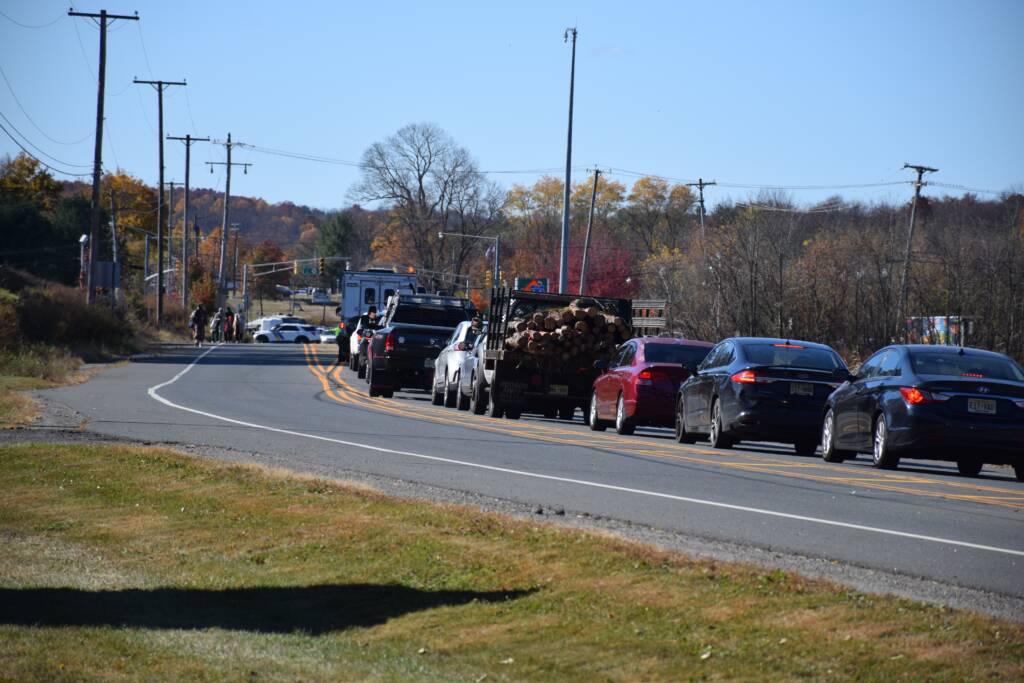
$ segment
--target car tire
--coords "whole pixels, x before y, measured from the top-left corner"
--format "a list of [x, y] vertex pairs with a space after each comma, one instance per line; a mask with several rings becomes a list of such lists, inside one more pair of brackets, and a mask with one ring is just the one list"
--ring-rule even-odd
[[607, 424], [598, 417], [597, 406], [598, 405], [596, 391], [591, 397], [588, 409], [588, 420], [589, 426], [592, 431], [605, 431], [607, 428]]
[[721, 415], [720, 402], [715, 398], [712, 403], [711, 416], [711, 430], [709, 436], [710, 445], [714, 448], [721, 449], [729, 449], [734, 445], [735, 441], [724, 433], [724, 423]]
[[254, 341], [256, 342], [254, 343], [268, 343], [268, 338], [265, 336], [260, 335], [260, 336], [255, 337]]
[[360, 379], [365, 379], [367, 374], [367, 364], [357, 361], [357, 377]]
[[503, 417], [505, 411], [502, 405], [497, 402], [493, 395], [493, 391], [489, 391], [485, 414], [490, 417], [495, 418], [499, 418]]
[[840, 463], [848, 458], [853, 456], [853, 452], [837, 449], [835, 446], [835, 416], [833, 410], [829, 408], [823, 421], [821, 442], [822, 458], [825, 462], [836, 463]]
[[521, 418], [521, 407], [510, 407], [505, 409], [504, 413], [506, 418], [512, 420], [517, 420]]
[[881, 469], [894, 469], [898, 466], [899, 460], [899, 456], [894, 453], [888, 443], [888, 430], [884, 414], [879, 414], [876, 418], [872, 447], [872, 463], [874, 467]]
[[358, 355], [354, 355], [350, 352], [348, 364], [350, 371], [356, 372], [358, 368]]
[[551, 408], [545, 408], [543, 412], [543, 417], [549, 419], [553, 419], [557, 417], [558, 413], [557, 409]]
[[389, 399], [393, 398], [394, 392], [393, 390], [389, 390], [381, 392], [381, 396], [384, 398]]
[[956, 461], [957, 467], [960, 474], [967, 477], [977, 477], [980, 473], [983, 467], [983, 463], [981, 461], [972, 459], [964, 459]]
[[635, 424], [633, 420], [625, 415], [624, 395], [620, 393], [616, 405], [615, 432], [621, 435], [630, 435], [634, 433], [635, 429]]
[[692, 444], [696, 443], [698, 437], [697, 435], [686, 431], [685, 416], [685, 403], [682, 395], [679, 396], [675, 413], [675, 438], [677, 442], [685, 444]]
[[444, 393], [443, 402], [445, 407], [452, 408], [456, 407], [457, 403], [457, 396], [458, 386], [457, 384], [453, 385], [445, 380], [444, 387]]
[[482, 382], [477, 380], [475, 374], [471, 385], [470, 408], [473, 413], [477, 415], [484, 415], [487, 409], [488, 400]]
[[431, 385], [431, 401], [432, 405], [440, 406], [444, 404], [445, 401], [443, 392], [438, 390], [436, 384]]
[[558, 419], [566, 421], [572, 421], [574, 418], [575, 410], [575, 406], [563, 406], [558, 409]]
[[1015, 475], [1016, 480], [1020, 482], [1024, 482], [1024, 463], [1014, 463], [1013, 468]]

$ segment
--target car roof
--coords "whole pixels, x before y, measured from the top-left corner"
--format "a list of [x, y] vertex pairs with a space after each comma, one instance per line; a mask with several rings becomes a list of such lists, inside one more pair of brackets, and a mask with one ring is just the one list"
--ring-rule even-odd
[[989, 350], [971, 347], [962, 347], [950, 345], [908, 344], [894, 344], [883, 348], [896, 349], [904, 349], [908, 351], [960, 353], [962, 351], [963, 355], [970, 356], [1006, 359], [1006, 355], [1001, 353]]
[[701, 340], [697, 340], [674, 337], [666, 337], [647, 336], [643, 337], [637, 337], [632, 340], [645, 344], [651, 343], [654, 344], [666, 344], [710, 348], [716, 345], [714, 343]]
[[731, 337], [722, 341], [730, 341], [741, 345], [753, 343], [770, 344], [789, 344], [802, 346], [807, 348], [834, 351], [833, 348], [825, 344], [796, 339], [761, 337]]

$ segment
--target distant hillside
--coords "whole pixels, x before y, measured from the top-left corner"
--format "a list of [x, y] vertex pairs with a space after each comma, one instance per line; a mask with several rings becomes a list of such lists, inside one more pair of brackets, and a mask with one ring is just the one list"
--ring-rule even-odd
[[[229, 222], [239, 224], [244, 239], [253, 245], [269, 238], [287, 252], [297, 246], [302, 232], [311, 228], [319, 228], [327, 215], [325, 211], [295, 204], [291, 202], [284, 202], [271, 204], [260, 198], [232, 195]], [[223, 212], [223, 193], [207, 188], [193, 188], [190, 193], [190, 213], [198, 219], [200, 228], [204, 234], [213, 228], [220, 226]], [[75, 181], [63, 183], [65, 194], [81, 194], [88, 197], [91, 190], [90, 184]], [[179, 221], [184, 201], [183, 190], [176, 186], [174, 196], [174, 208]]]

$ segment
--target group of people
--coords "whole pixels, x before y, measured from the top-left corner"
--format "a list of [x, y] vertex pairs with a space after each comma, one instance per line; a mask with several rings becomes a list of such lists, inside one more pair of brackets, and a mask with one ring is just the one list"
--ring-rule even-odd
[[238, 343], [244, 340], [245, 330], [245, 321], [244, 314], [240, 311], [235, 314], [229, 306], [219, 308], [212, 317], [208, 316], [203, 304], [199, 304], [191, 313], [189, 319], [189, 327], [196, 347], [201, 347], [206, 337], [208, 318], [208, 324], [210, 339], [213, 342], [225, 341]]

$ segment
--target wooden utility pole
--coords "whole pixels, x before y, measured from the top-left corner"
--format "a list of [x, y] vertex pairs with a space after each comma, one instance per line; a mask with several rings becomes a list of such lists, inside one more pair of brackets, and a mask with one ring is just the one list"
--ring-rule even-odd
[[903, 169], [913, 169], [917, 174], [917, 178], [914, 184], [915, 191], [913, 200], [908, 228], [901, 279], [897, 326], [897, 337], [903, 339], [906, 335], [906, 320], [909, 286], [909, 273], [912, 254], [912, 245], [916, 221], [916, 209], [920, 195], [921, 188], [926, 184], [922, 180], [923, 174], [936, 172], [940, 169], [919, 165], [913, 165], [905, 163]]
[[595, 167], [589, 216], [583, 252], [580, 279], [580, 283], [579, 292], [580, 296], [584, 295], [588, 260], [588, 253], [591, 240], [593, 220], [596, 201], [596, 193], [599, 175], [603, 172]]
[[218, 287], [217, 304], [221, 305], [226, 292], [224, 275], [227, 246], [227, 233], [230, 215], [229, 211], [231, 176], [232, 166], [243, 166], [243, 173], [247, 174], [248, 167], [253, 164], [235, 162], [231, 162], [232, 139], [229, 131], [226, 142], [216, 144], [223, 144], [226, 149], [226, 162], [205, 162], [210, 168], [212, 174], [214, 165], [222, 165], [226, 167], [226, 173], [225, 190], [220, 242], [217, 282]]
[[200, 141], [209, 141], [209, 137], [201, 138], [193, 137], [188, 134], [184, 137], [172, 136], [167, 136], [167, 140], [176, 140], [183, 141], [185, 145], [185, 170], [184, 193], [183, 222], [182, 248], [181, 255], [182, 278], [181, 297], [183, 309], [187, 312], [189, 308], [189, 284], [188, 263], [189, 259], [188, 246], [188, 226], [190, 191], [190, 151], [192, 143]]
[[561, 240], [559, 278], [559, 293], [566, 293], [568, 289], [568, 263], [571, 185], [572, 134], [573, 118], [574, 82], [577, 29], [573, 27], [565, 30], [563, 38], [565, 42], [572, 41], [572, 51], [570, 81], [567, 145]]
[[699, 191], [700, 230], [702, 238], [705, 236], [705, 231], [704, 218], [705, 216], [704, 187], [717, 185], [716, 181], [705, 182], [701, 177], [696, 183], [686, 183], [686, 186], [691, 187], [697, 187]]
[[139, 20], [137, 13], [133, 16], [108, 14], [106, 10], [102, 10], [98, 13], [86, 13], [69, 10], [68, 15], [72, 17], [81, 17], [97, 20], [100, 38], [99, 44], [98, 84], [96, 127], [91, 202], [90, 238], [89, 247], [90, 253], [89, 266], [86, 277], [87, 304], [95, 303], [95, 285], [100, 225], [100, 190], [102, 167], [102, 148], [104, 113], [106, 54], [106, 44], [107, 28], [110, 22], [117, 20]]
[[145, 80], [133, 79], [134, 84], [145, 84], [153, 86], [158, 95], [158, 129], [159, 165], [157, 223], [157, 286], [155, 323], [158, 328], [161, 324], [163, 309], [164, 279], [164, 254], [163, 250], [164, 230], [163, 214], [164, 200], [164, 144], [163, 121], [163, 93], [166, 88], [172, 86], [187, 86], [186, 81], [176, 82], [157, 80]]

